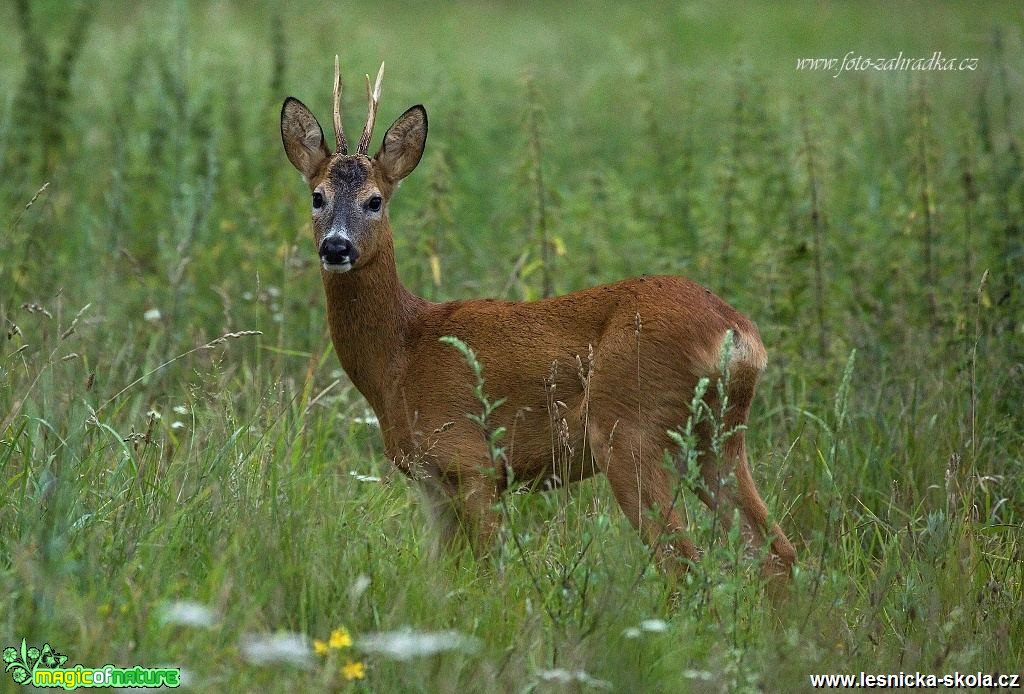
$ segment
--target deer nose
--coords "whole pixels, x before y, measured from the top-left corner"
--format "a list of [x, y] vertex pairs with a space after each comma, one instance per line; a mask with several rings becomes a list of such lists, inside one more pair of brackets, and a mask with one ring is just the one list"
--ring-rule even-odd
[[324, 238], [320, 245], [319, 253], [323, 262], [330, 265], [354, 264], [360, 255], [350, 240], [341, 236], [333, 235]]

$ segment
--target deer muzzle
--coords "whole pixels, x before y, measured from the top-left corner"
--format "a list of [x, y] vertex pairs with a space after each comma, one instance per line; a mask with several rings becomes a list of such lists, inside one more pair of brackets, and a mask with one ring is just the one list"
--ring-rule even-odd
[[328, 271], [341, 273], [350, 270], [359, 257], [359, 253], [350, 239], [339, 234], [329, 234], [322, 241], [319, 247], [319, 253], [323, 269]]

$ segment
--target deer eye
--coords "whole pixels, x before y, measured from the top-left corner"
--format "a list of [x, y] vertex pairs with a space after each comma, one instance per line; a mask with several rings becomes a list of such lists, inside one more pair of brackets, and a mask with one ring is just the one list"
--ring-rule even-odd
[[381, 211], [382, 203], [382, 198], [376, 195], [371, 197], [366, 204], [367, 209], [373, 212]]
[[312, 195], [312, 205], [314, 209], [320, 209], [324, 204], [324, 198], [323, 194], [318, 191], [314, 191]]

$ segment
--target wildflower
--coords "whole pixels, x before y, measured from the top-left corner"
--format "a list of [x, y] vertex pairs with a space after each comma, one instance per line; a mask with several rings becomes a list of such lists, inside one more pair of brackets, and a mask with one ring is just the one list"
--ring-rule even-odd
[[271, 665], [277, 663], [282, 663], [305, 667], [309, 667], [309, 644], [304, 635], [284, 632], [270, 635], [258, 634], [247, 634], [242, 637], [241, 646], [242, 656], [251, 663], [258, 665]]
[[354, 601], [358, 599], [366, 590], [371, 585], [371, 579], [367, 576], [363, 574], [360, 574], [350, 587], [349, 592], [350, 598]]
[[663, 620], [659, 619], [646, 619], [641, 622], [640, 627], [642, 630], [654, 633], [661, 633], [666, 631], [668, 627], [667, 623]]
[[347, 661], [345, 665], [341, 668], [341, 673], [344, 678], [349, 681], [359, 679], [363, 679], [365, 676], [365, 668], [364, 663], [360, 662]]
[[683, 670], [681, 674], [684, 678], [700, 680], [709, 682], [714, 680], [715, 676], [714, 673], [707, 671], [688, 669], [690, 670]]
[[429, 656], [446, 651], [472, 652], [478, 648], [479, 643], [477, 639], [454, 631], [434, 632], [414, 632], [408, 628], [397, 631], [370, 634], [360, 638], [359, 647], [362, 651], [377, 653], [389, 658], [400, 660], [407, 660], [417, 657]]
[[343, 627], [342, 628], [336, 629], [331, 633], [328, 646], [333, 649], [343, 649], [352, 646], [353, 641], [348, 630]]
[[598, 689], [610, 690], [612, 686], [610, 682], [595, 678], [583, 670], [570, 671], [562, 668], [542, 670], [537, 673], [538, 677], [541, 681], [550, 682], [566, 685], [577, 683], [580, 685], [587, 685], [593, 688]]
[[160, 619], [163, 624], [168, 624], [200, 628], [213, 626], [217, 618], [213, 610], [205, 605], [193, 601], [183, 600], [170, 603], [164, 606], [161, 612]]
[[664, 620], [658, 619], [646, 619], [641, 622], [639, 626], [626, 628], [623, 632], [624, 637], [632, 639], [639, 638], [643, 632], [658, 633], [664, 632], [668, 629], [668, 625]]
[[157, 308], [152, 308], [145, 311], [143, 317], [147, 322], [159, 322], [162, 318], [161, 312]]
[[318, 655], [324, 656], [328, 651], [328, 646], [326, 642], [317, 639], [313, 641], [314, 652]]

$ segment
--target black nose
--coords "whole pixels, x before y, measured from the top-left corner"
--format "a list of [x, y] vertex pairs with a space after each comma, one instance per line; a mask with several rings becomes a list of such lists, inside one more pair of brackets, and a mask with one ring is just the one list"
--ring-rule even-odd
[[347, 264], [354, 264], [360, 255], [350, 240], [344, 238], [339, 236], [329, 236], [322, 241], [318, 252], [325, 263], [333, 265]]

